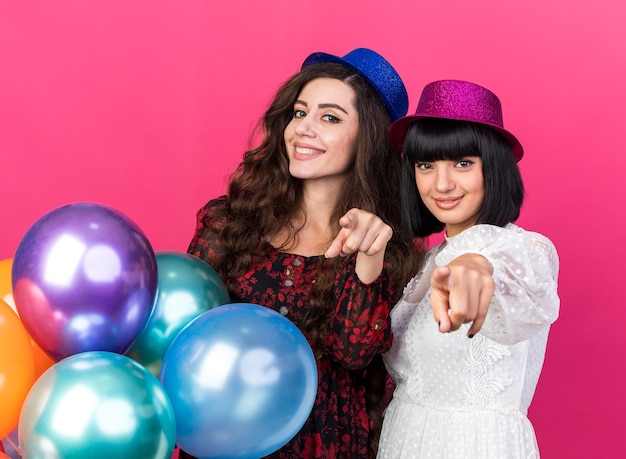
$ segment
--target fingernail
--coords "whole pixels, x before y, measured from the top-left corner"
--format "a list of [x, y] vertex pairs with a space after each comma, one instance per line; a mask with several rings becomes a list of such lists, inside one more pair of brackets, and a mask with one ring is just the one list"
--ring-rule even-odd
[[476, 335], [474, 334], [468, 334], [468, 338], [471, 339]]

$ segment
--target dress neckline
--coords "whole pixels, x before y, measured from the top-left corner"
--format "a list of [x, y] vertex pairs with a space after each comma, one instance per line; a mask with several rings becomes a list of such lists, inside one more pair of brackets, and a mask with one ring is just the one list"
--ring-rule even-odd
[[288, 257], [299, 257], [303, 259], [309, 260], [313, 260], [317, 261], [325, 256], [323, 254], [319, 255], [303, 255], [295, 253], [283, 251], [278, 249], [271, 244], [267, 241], [263, 241], [263, 244], [271, 251], [283, 256]]

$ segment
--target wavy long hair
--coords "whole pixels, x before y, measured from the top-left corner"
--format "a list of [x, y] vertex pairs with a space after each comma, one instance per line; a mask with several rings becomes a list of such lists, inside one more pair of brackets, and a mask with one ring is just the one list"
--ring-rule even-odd
[[[338, 220], [349, 209], [358, 208], [372, 212], [393, 228], [393, 235], [386, 249], [385, 260], [390, 279], [395, 293], [394, 304], [405, 285], [416, 272], [421, 260], [421, 247], [401, 225], [401, 207], [399, 193], [401, 162], [399, 153], [393, 150], [387, 139], [387, 130], [391, 120], [381, 99], [371, 86], [357, 73], [341, 64], [331, 63], [319, 63], [301, 70], [283, 84], [257, 127], [262, 139], [258, 146], [247, 151], [229, 181], [227, 205], [210, 215], [216, 221], [227, 222], [219, 230], [219, 242], [212, 265], [230, 289], [236, 279], [249, 269], [261, 243], [269, 236], [287, 231], [286, 247], [297, 241], [303, 209], [303, 182], [289, 174], [289, 162], [284, 139], [284, 130], [293, 117], [294, 104], [304, 85], [316, 78], [332, 78], [342, 81], [354, 90], [359, 120], [359, 130], [355, 147], [355, 159], [349, 176], [328, 223], [337, 235], [340, 229]], [[319, 277], [309, 292], [310, 310], [301, 328], [312, 336], [312, 347], [317, 359], [322, 355], [324, 341], [333, 309], [331, 305], [334, 279], [340, 259], [324, 259]], [[380, 409], [384, 394], [386, 373], [381, 359], [377, 357], [367, 370], [367, 394], [369, 413], [375, 424], [370, 440], [372, 448], [376, 451], [381, 418]]]

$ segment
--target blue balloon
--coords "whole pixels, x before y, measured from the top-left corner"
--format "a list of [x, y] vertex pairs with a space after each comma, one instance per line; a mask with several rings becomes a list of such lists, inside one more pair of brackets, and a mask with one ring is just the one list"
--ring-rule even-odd
[[161, 251], [156, 253], [158, 276], [158, 285], [157, 296], [152, 314], [143, 330], [126, 354], [143, 365], [158, 377], [164, 355], [174, 338], [190, 321], [202, 313], [230, 302], [230, 298], [226, 287], [216, 272], [205, 262], [189, 254], [175, 251]]
[[151, 314], [157, 290], [157, 270], [155, 254], [145, 235], [135, 223], [117, 210], [95, 203], [82, 202], [65, 205], [46, 213], [31, 226], [21, 240], [13, 260], [12, 281], [14, 300], [23, 324], [35, 342], [56, 361], [77, 353], [89, 351], [105, 351], [124, 353], [142, 331]]
[[30, 390], [21, 411], [18, 430], [21, 454], [26, 459], [50, 458], [79, 459], [141, 458], [146, 459], [169, 459], [174, 449], [176, 432], [175, 419], [172, 406], [162, 385], [148, 370], [128, 357], [110, 352], [93, 351], [73, 355], [55, 364], [43, 373]]
[[172, 403], [177, 423], [177, 444], [188, 453], [203, 459], [232, 458], [256, 459], [277, 450], [291, 439], [302, 427], [309, 415], [315, 400], [318, 380], [315, 358], [308, 342], [300, 330], [288, 319], [271, 309], [253, 304], [235, 303], [213, 309], [200, 315], [176, 336], [165, 355], [160, 374], [160, 379]]

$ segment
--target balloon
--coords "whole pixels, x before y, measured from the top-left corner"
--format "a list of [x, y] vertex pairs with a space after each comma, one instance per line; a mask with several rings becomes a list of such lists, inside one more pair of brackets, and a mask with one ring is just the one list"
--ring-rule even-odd
[[193, 319], [200, 314], [216, 307], [231, 302], [226, 287], [213, 268], [198, 258], [186, 253], [171, 251], [156, 252], [156, 259], [158, 275], [158, 286], [154, 309], [146, 326], [126, 354], [146, 367], [156, 376], [158, 376], [164, 355], [175, 336]]
[[157, 272], [155, 254], [145, 235], [129, 218], [114, 209], [94, 203], [73, 203], [50, 211], [35, 222], [21, 240], [13, 260], [12, 275], [13, 293], [16, 306], [23, 323], [33, 339], [55, 361], [80, 352], [100, 350], [123, 353], [128, 349], [146, 324], [152, 311], [157, 287]]
[[29, 336], [31, 347], [32, 354], [34, 359], [35, 371], [35, 381], [51, 366], [56, 362], [43, 351], [39, 345]]
[[0, 300], [0, 439], [4, 438], [17, 426], [21, 408], [29, 390], [35, 381], [34, 362], [29, 337], [18, 317], [8, 304], [4, 300]]
[[[14, 303], [11, 276], [13, 260], [12, 258], [10, 259], [0, 260], [0, 299], [2, 299], [19, 315]], [[28, 333], [33, 354], [35, 366], [35, 380], [47, 369], [51, 366], [54, 362], [41, 348], [32, 338]]]
[[15, 310], [15, 309], [12, 291], [11, 274], [13, 259], [9, 257], [9, 259], [0, 260], [0, 299], [4, 300], [10, 306]]
[[[12, 430], [10, 434], [5, 437], [0, 444], [0, 451], [3, 451], [6, 456], [11, 459], [20, 459], [21, 457], [17, 446], [19, 442], [18, 439], [18, 431], [17, 427]], [[4, 458], [5, 456], [0, 455], [0, 458]]]
[[176, 431], [175, 420], [172, 406], [161, 384], [149, 371], [126, 356], [102, 351], [91, 351], [73, 355], [55, 364], [42, 375], [32, 387], [24, 403], [19, 420], [18, 434], [20, 450], [24, 459], [52, 458], [65, 459], [93, 459], [128, 458], [169, 459], [173, 453]]
[[172, 403], [177, 423], [177, 444], [188, 453], [201, 458], [258, 458], [277, 450], [297, 433], [308, 418], [316, 396], [317, 384], [317, 372], [315, 359], [306, 338], [292, 322], [272, 309], [251, 304], [237, 303], [218, 307], [202, 314], [192, 321], [175, 337], [164, 358], [160, 375], [160, 379]]

